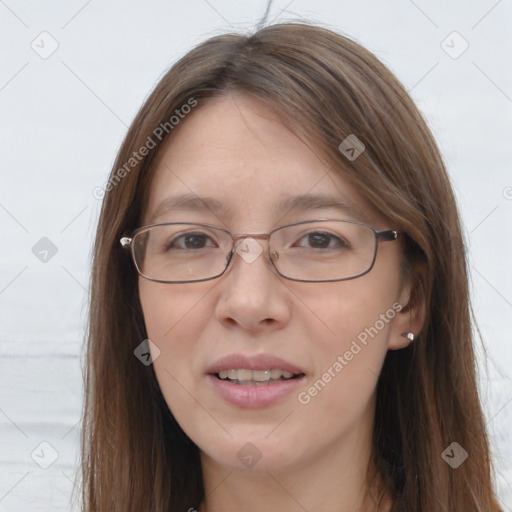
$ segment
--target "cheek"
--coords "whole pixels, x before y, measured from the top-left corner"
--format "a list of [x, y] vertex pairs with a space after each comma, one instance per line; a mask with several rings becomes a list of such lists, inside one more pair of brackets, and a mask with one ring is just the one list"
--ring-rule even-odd
[[143, 312], [147, 335], [151, 342], [158, 347], [159, 352], [157, 357], [153, 356], [153, 363], [159, 386], [169, 406], [171, 397], [176, 402], [176, 394], [179, 390], [179, 383], [186, 386], [186, 381], [191, 378], [194, 365], [194, 358], [199, 351], [198, 345], [207, 315], [201, 314], [202, 303], [198, 298], [197, 291], [193, 295], [189, 288], [185, 290], [180, 286], [152, 282], [143, 279], [139, 284], [139, 294]]
[[190, 397], [185, 390], [190, 389], [195, 356], [198, 352], [198, 341], [203, 327], [201, 318], [207, 319], [207, 315], [201, 315], [201, 303], [196, 290], [192, 294], [190, 285], [185, 290], [181, 285], [156, 283], [141, 278], [139, 282], [139, 295], [144, 317], [147, 335], [151, 342], [158, 347], [159, 352], [157, 356], [152, 352], [153, 364], [157, 380], [163, 396], [169, 408], [180, 425], [184, 427], [187, 423], [187, 409], [186, 405], [190, 406]]
[[208, 295], [213, 283], [201, 283], [182, 285], [152, 282], [140, 277], [139, 284], [139, 294], [148, 338], [157, 346], [160, 351], [158, 357], [154, 358], [154, 366], [159, 385], [166, 400], [170, 406], [169, 398], [175, 396], [175, 391], [179, 388], [179, 384], [185, 385], [190, 381], [198, 376], [198, 354], [201, 354], [201, 340], [203, 340], [207, 322], [211, 321], [211, 305], [208, 301]]
[[208, 294], [209, 287], [200, 282], [194, 287], [190, 285], [167, 284], [152, 282], [140, 277], [139, 282], [139, 295], [148, 337], [156, 343], [162, 344], [161, 350], [176, 343], [178, 338], [177, 333], [180, 339], [187, 339], [187, 343], [193, 342], [198, 337], [193, 334], [200, 328], [202, 321], [206, 320], [207, 316], [204, 312], [203, 298]]
[[344, 282], [330, 288], [326, 288], [315, 297], [312, 296], [303, 301], [313, 305], [311, 318], [316, 317], [319, 330], [326, 334], [317, 338], [319, 344], [326, 349], [342, 350], [348, 348], [352, 340], [358, 340], [364, 344], [365, 340], [376, 339], [382, 340], [387, 334], [396, 312], [393, 306], [396, 302], [398, 294], [398, 288], [395, 283], [385, 283], [381, 286], [376, 286], [374, 280], [367, 279], [363, 276], [357, 280]]
[[383, 279], [381, 286], [376, 286], [374, 273], [372, 278], [365, 276], [353, 281], [348, 281], [324, 290], [312, 303], [312, 296], [308, 302], [314, 305], [315, 315], [318, 319], [318, 337], [311, 332], [310, 348], [316, 360], [314, 377], [307, 383], [301, 404], [318, 397], [318, 405], [334, 414], [342, 408], [346, 410], [354, 410], [365, 405], [373, 393], [387, 350], [391, 326], [396, 314], [398, 288], [395, 281]]

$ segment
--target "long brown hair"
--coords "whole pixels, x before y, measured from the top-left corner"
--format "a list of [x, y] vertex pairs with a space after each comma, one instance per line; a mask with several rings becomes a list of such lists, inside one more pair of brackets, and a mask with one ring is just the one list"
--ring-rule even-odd
[[[392, 512], [496, 511], [500, 508], [494, 496], [488, 442], [476, 384], [472, 321], [464, 246], [456, 204], [443, 162], [430, 130], [401, 83], [373, 54], [349, 39], [327, 29], [304, 23], [283, 23], [262, 28], [251, 35], [229, 34], [212, 37], [189, 52], [165, 74], [135, 117], [119, 151], [107, 185], [94, 246], [86, 366], [84, 372], [86, 392], [82, 433], [82, 495], [84, 511], [183, 511], [199, 507], [204, 491], [198, 448], [178, 426], [162, 397], [152, 366], [144, 366], [134, 355], [134, 349], [147, 337], [137, 289], [137, 274], [127, 253], [123, 252], [118, 239], [140, 225], [150, 179], [151, 162], [178, 123], [186, 122], [186, 114], [214, 96], [234, 91], [252, 95], [271, 105], [289, 127], [320, 154], [330, 168], [348, 178], [374, 207], [406, 233], [405, 254], [416, 282], [414, 300], [425, 300], [428, 319], [416, 341], [409, 348], [388, 352], [378, 384], [373, 447], [373, 463], [393, 500]], [[366, 150], [356, 159], [349, 162], [337, 147], [351, 133], [364, 143]], [[456, 470], [446, 463], [441, 454], [454, 441], [470, 454]]]

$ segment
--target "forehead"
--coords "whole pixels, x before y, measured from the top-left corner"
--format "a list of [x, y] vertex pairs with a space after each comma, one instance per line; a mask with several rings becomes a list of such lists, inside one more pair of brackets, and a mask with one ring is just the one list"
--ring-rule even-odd
[[152, 176], [144, 218], [146, 224], [157, 220], [157, 215], [162, 216], [173, 211], [201, 211], [218, 215], [227, 220], [231, 217], [273, 223], [271, 217], [309, 209], [319, 210], [323, 204], [338, 202], [341, 209], [345, 204], [347, 216], [362, 215], [361, 221], [375, 220], [375, 213], [345, 178], [331, 169], [300, 139], [281, 123], [269, 106], [254, 97], [237, 94], [210, 99], [195, 109], [172, 133], [171, 137], [160, 150], [152, 165]]

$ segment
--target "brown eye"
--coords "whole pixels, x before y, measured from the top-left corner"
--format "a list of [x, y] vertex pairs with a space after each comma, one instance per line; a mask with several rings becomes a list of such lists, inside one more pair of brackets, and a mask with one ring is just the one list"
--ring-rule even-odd
[[[311, 232], [304, 236], [301, 240], [307, 239], [305, 247], [315, 249], [328, 249], [348, 247], [347, 242], [343, 239], [333, 234], [325, 232], [320, 232]], [[299, 246], [304, 247], [304, 244]]]
[[201, 249], [207, 247], [216, 247], [216, 244], [207, 245], [211, 238], [206, 235], [202, 233], [186, 233], [179, 236], [175, 237], [167, 243], [166, 248], [167, 250], [171, 250], [175, 249], [180, 250], [194, 250]]

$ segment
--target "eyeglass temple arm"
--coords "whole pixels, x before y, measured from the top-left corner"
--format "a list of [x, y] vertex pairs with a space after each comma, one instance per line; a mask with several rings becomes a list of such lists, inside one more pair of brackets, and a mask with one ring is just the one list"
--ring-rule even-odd
[[385, 241], [391, 241], [395, 240], [400, 237], [402, 233], [396, 230], [386, 230], [384, 231], [380, 231], [376, 232], [376, 235], [378, 239]]

